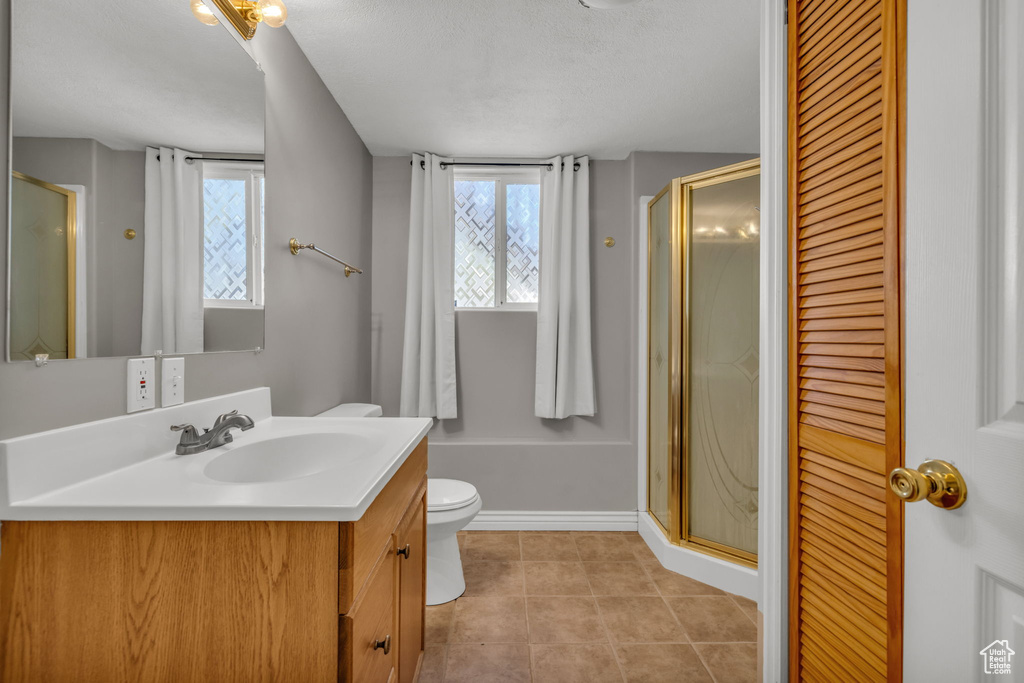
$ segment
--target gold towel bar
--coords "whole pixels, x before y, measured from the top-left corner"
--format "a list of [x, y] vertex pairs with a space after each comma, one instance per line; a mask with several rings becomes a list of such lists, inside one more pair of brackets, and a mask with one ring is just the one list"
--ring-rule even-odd
[[296, 238], [291, 238], [289, 242], [290, 250], [293, 255], [298, 255], [301, 249], [308, 249], [323, 255], [344, 266], [345, 270], [345, 276], [348, 277], [353, 273], [362, 274], [362, 270], [349, 264], [342, 260], [319, 248], [314, 243], [306, 244], [300, 244]]

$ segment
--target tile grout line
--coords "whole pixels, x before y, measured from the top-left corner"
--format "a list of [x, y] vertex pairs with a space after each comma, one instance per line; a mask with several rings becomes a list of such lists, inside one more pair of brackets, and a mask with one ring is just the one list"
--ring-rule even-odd
[[520, 572], [522, 584], [522, 591], [524, 611], [524, 617], [526, 624], [526, 642], [528, 661], [528, 669], [529, 679], [531, 683], [533, 682], [535, 677], [534, 668], [534, 658], [531, 628], [529, 617], [529, 604], [526, 586], [525, 573], [525, 566], [523, 566], [523, 543], [521, 530], [516, 534], [519, 552]]
[[[728, 593], [733, 602], [744, 614], [746, 616], [752, 621], [756, 630], [758, 626], [756, 618], [747, 613], [735, 598], [738, 597], [734, 594]], [[755, 603], [756, 606], [756, 600]]]
[[[613, 658], [619, 671], [621, 680], [625, 683], [628, 681], [625, 669], [619, 657], [616, 645], [616, 641], [612, 637], [611, 631], [606, 621], [597, 596], [592, 595], [599, 620], [605, 633]], [[593, 595], [593, 587], [590, 584], [590, 579], [582, 565], [582, 556], [580, 556], [581, 560], [581, 568]], [[575, 540], [573, 537], [572, 541], [575, 547]]]
[[[460, 596], [455, 599], [450, 620], [448, 626], [448, 632], [445, 645], [445, 650], [444, 665], [441, 678], [442, 683], [446, 683], [448, 675], [447, 667], [449, 663], [450, 647], [454, 633], [456, 622], [456, 614], [458, 607], [458, 600], [462, 597]], [[460, 559], [461, 562], [461, 554]]]
[[698, 659], [702, 664], [713, 682], [714, 683], [718, 683], [718, 680], [705, 660], [699, 649], [695, 647], [691, 643], [691, 647]]

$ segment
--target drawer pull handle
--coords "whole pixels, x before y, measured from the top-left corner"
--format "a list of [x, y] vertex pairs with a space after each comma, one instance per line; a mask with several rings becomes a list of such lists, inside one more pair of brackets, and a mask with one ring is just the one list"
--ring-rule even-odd
[[386, 635], [384, 639], [374, 642], [374, 650], [383, 649], [384, 654], [386, 655], [390, 654], [391, 648], [391, 635]]
[[399, 555], [404, 556], [405, 559], [409, 559], [411, 549], [410, 544], [406, 544], [404, 547], [396, 551], [396, 554]]

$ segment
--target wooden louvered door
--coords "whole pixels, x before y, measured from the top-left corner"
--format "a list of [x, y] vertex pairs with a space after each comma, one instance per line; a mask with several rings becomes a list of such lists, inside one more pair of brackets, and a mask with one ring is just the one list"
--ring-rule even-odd
[[887, 488], [887, 473], [902, 463], [900, 228], [901, 219], [903, 11], [899, 0], [789, 0], [790, 367], [790, 676], [798, 681], [898, 681], [902, 679], [902, 508]]

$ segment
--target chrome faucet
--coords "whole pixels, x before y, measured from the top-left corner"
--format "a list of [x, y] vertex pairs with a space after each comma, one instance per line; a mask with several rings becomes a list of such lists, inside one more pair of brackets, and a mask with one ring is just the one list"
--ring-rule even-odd
[[204, 433], [200, 435], [192, 424], [173, 425], [170, 429], [174, 431], [181, 431], [182, 435], [176, 449], [178, 455], [196, 454], [232, 442], [233, 438], [229, 431], [236, 428], [245, 431], [254, 427], [254, 422], [249, 416], [241, 415], [236, 410], [219, 416], [216, 420], [212, 428], [204, 429]]

